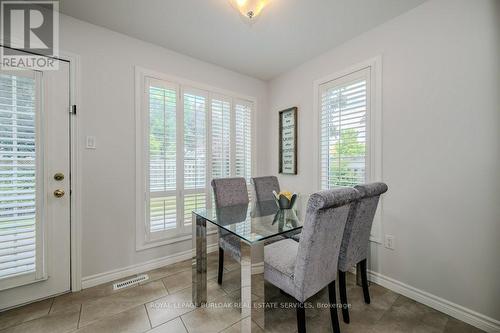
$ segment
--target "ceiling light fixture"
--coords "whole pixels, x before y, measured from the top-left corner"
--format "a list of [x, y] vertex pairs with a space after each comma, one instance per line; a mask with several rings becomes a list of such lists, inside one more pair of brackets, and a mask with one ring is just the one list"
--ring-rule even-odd
[[230, 0], [231, 4], [245, 17], [250, 20], [252, 20], [259, 15], [262, 10], [267, 4], [270, 0]]

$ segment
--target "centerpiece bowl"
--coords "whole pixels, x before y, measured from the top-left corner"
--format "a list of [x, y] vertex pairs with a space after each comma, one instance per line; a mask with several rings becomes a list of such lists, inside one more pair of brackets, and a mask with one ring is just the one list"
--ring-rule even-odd
[[286, 192], [280, 192], [279, 194], [275, 191], [273, 191], [274, 198], [280, 210], [281, 209], [292, 209], [294, 205], [297, 198], [297, 194], [296, 193]]

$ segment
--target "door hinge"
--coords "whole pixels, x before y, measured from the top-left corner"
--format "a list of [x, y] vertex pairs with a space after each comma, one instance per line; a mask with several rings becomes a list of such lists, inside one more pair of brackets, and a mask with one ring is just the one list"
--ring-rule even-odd
[[76, 105], [72, 105], [70, 108], [70, 114], [75, 114], [76, 116], [76, 109], [77, 109]]

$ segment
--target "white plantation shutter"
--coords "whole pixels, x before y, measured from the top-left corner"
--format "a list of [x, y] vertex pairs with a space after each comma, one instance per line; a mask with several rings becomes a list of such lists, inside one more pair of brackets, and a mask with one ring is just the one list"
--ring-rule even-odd
[[183, 94], [184, 118], [184, 199], [183, 206], [184, 226], [191, 224], [192, 216], [192, 210], [206, 207], [206, 190], [207, 142], [207, 96], [206, 92], [190, 89], [185, 89]]
[[28, 273], [33, 273], [41, 267], [36, 267], [37, 259], [36, 247], [37, 229], [42, 221], [37, 218], [36, 177], [37, 172], [36, 157], [37, 142], [36, 137], [36, 103], [35, 99], [38, 81], [33, 77], [27, 77], [16, 75], [0, 74], [0, 279]]
[[212, 178], [220, 178], [229, 177], [231, 173], [231, 103], [228, 98], [212, 96], [211, 103], [211, 119], [212, 127], [211, 131], [212, 143]]
[[150, 198], [149, 203], [149, 232], [158, 232], [176, 228], [177, 205], [176, 180], [176, 150], [177, 146], [176, 133], [177, 86], [156, 80], [148, 79], [149, 131], [149, 194]]
[[137, 214], [137, 249], [152, 247], [148, 243], [162, 244], [172, 238], [191, 233], [192, 211], [210, 206], [211, 189], [210, 185], [211, 179], [235, 176], [243, 176], [249, 181], [251, 176], [252, 122], [253, 103], [201, 89], [180, 85], [157, 79], [138, 73], [138, 77], [144, 85], [142, 107], [148, 111], [137, 114], [138, 124], [138, 149], [142, 149], [141, 142], [147, 146], [147, 152], [137, 154], [138, 161], [137, 176], [139, 186], [145, 189], [145, 200], [137, 199], [145, 204], [138, 207]]
[[236, 100], [234, 110], [235, 108], [235, 172], [236, 176], [245, 177], [248, 183], [252, 175], [252, 110], [253, 106], [251, 102]]
[[351, 186], [365, 182], [367, 177], [366, 167], [367, 163], [367, 117], [369, 110], [369, 97], [368, 83], [370, 79], [370, 70], [368, 68], [321, 85], [319, 91], [320, 123], [320, 141], [321, 189], [327, 189], [337, 186]]

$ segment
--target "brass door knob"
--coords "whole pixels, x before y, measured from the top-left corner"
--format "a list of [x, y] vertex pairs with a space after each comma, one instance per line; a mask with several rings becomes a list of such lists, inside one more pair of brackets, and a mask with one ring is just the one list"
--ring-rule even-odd
[[54, 196], [58, 198], [59, 198], [63, 197], [65, 193], [64, 190], [58, 189], [57, 188], [54, 192]]

